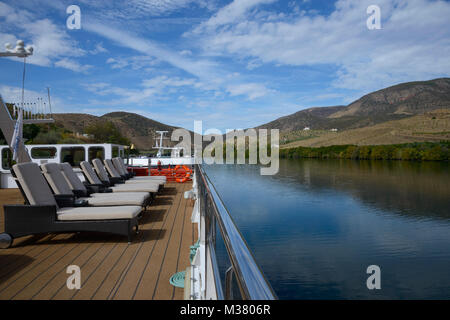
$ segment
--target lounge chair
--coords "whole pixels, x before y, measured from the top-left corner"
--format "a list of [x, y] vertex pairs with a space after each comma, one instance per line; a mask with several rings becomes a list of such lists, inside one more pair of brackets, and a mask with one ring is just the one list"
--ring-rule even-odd
[[80, 162], [80, 166], [84, 173], [87, 180], [94, 186], [105, 186], [109, 188], [113, 193], [120, 192], [147, 192], [153, 195], [159, 191], [159, 184], [150, 183], [146, 184], [121, 184], [115, 185], [116, 182], [114, 180], [110, 180], [103, 166], [99, 166], [99, 170], [102, 174], [101, 180], [97, 175], [93, 168], [87, 161]]
[[98, 232], [127, 235], [129, 244], [132, 239], [133, 229], [138, 227], [138, 217], [142, 210], [140, 206], [94, 207], [61, 207], [57, 202], [39, 168], [36, 163], [24, 163], [14, 165], [11, 171], [14, 176], [27, 204], [23, 205], [4, 205], [5, 225], [5, 232], [2, 237], [10, 237], [9, 247], [14, 238], [41, 233], [66, 233], [87, 231], [88, 232]]
[[104, 162], [104, 167], [111, 177], [119, 179], [121, 179], [123, 183], [127, 184], [142, 183], [153, 183], [158, 184], [162, 187], [165, 183], [166, 182], [161, 179], [150, 179], [152, 180], [144, 179], [128, 179], [128, 177], [120, 174], [114, 165], [112, 160], [110, 159], [105, 159]]
[[[69, 163], [61, 163], [60, 166], [62, 173], [71, 187], [73, 193], [79, 197], [106, 197], [110, 196], [113, 197], [121, 194], [116, 193], [112, 194], [112, 190], [100, 183], [99, 185], [93, 185], [86, 181], [82, 182]], [[142, 194], [147, 196], [150, 194], [147, 192], [127, 192], [124, 196], [131, 194]]]
[[[101, 179], [101, 180], [106, 179], [113, 183], [118, 184], [135, 185], [137, 182], [128, 181], [122, 178], [117, 172], [112, 164], [113, 163], [109, 160], [106, 162], [110, 164], [112, 175], [109, 175], [106, 168], [100, 159], [94, 159], [92, 162], [94, 166], [95, 170], [97, 174]], [[139, 184], [142, 185], [151, 185], [153, 186], [157, 184], [159, 192], [165, 183], [158, 181], [140, 181]]]
[[136, 193], [123, 193], [119, 194], [105, 193], [100, 193], [101, 196], [91, 197], [84, 196], [78, 197], [73, 191], [70, 185], [62, 173], [60, 164], [54, 163], [41, 164], [41, 168], [45, 178], [56, 196], [60, 198], [65, 198], [71, 201], [77, 200], [82, 203], [85, 202], [90, 206], [119, 206], [136, 205], [144, 208], [148, 205], [151, 198], [149, 194], [144, 192]]
[[131, 172], [130, 174], [124, 164], [123, 159], [119, 157], [116, 158], [112, 159], [113, 164], [115, 168], [121, 176], [132, 181], [144, 180], [145, 181], [155, 181], [153, 180], [160, 181], [166, 183], [167, 179], [166, 176], [134, 176]]

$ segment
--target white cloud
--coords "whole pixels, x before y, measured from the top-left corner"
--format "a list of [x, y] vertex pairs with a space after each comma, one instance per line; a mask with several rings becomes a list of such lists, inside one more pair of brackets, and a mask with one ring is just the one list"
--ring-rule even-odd
[[207, 1], [189, 0], [129, 0], [126, 4], [128, 7], [133, 8], [145, 14], [155, 15], [156, 16], [169, 13], [181, 9], [188, 7], [190, 5], [195, 4], [203, 7], [207, 6]]
[[129, 0], [125, 1], [119, 0], [111, 0], [107, 1], [101, 0], [79, 0], [84, 6], [90, 9], [95, 9], [94, 15], [98, 18], [114, 19], [118, 19], [129, 22], [133, 20], [152, 17], [159, 17], [172, 14], [187, 8], [203, 8], [209, 10], [214, 10], [216, 1], [208, 0]]
[[159, 63], [159, 60], [149, 56], [133, 56], [129, 57], [124, 57], [108, 58], [106, 62], [108, 64], [110, 64], [112, 69], [121, 69], [129, 67], [133, 70], [139, 70], [143, 69], [148, 71]]
[[[226, 82], [229, 78], [227, 73], [220, 69], [216, 62], [205, 59], [193, 59], [182, 55], [166, 48], [153, 41], [135, 36], [117, 29], [102, 24], [92, 23], [84, 23], [84, 28], [89, 31], [104, 37], [124, 47], [132, 49], [146, 55], [147, 58], [151, 57], [168, 63], [174, 67], [182, 70], [198, 78], [198, 79], [193, 85], [197, 88], [201, 88], [204, 90], [212, 90], [222, 88], [227, 88], [227, 91], [235, 95], [247, 94], [250, 100], [262, 97], [270, 91], [264, 85], [252, 83], [248, 84], [243, 83], [241, 89], [237, 88], [237, 80], [233, 80], [234, 84], [230, 85]], [[130, 62], [115, 58], [111, 58], [106, 61], [117, 68], [127, 67]]]
[[76, 61], [71, 59], [65, 58], [62, 59], [57, 61], [54, 65], [57, 67], [59, 67], [71, 70], [75, 72], [86, 73], [94, 66], [88, 65], [82, 65], [80, 64]]
[[94, 49], [89, 51], [90, 54], [95, 55], [101, 53], [105, 53], [110, 52], [105, 48], [104, 48], [102, 43], [98, 43], [98, 45], [97, 43]]
[[38, 19], [31, 12], [24, 10], [16, 9], [4, 3], [0, 3], [0, 18], [4, 19], [2, 26], [3, 32], [0, 32], [0, 40], [8, 39], [9, 43], [17, 40], [16, 36], [9, 32], [14, 29], [16, 34], [25, 39], [26, 44], [34, 46], [34, 54], [27, 59], [28, 63], [43, 66], [52, 66], [54, 60], [58, 60], [56, 66], [66, 68], [73, 70], [76, 64], [83, 71], [88, 70], [90, 66], [85, 66], [68, 59], [82, 56], [86, 54], [84, 50], [80, 48], [76, 42], [69, 37], [65, 30], [65, 26], [58, 26], [48, 19]]
[[[329, 15], [307, 15], [303, 12], [289, 18], [269, 19], [267, 15], [260, 14], [257, 7], [245, 15], [245, 19], [236, 19], [232, 17], [242, 15], [244, 6], [234, 15], [226, 16], [229, 6], [222, 8], [218, 13], [196, 30], [198, 39], [207, 55], [230, 56], [245, 59], [255, 59], [263, 63], [271, 63], [277, 65], [306, 66], [315, 65], [336, 65], [339, 70], [333, 83], [335, 87], [364, 90], [368, 91], [399, 82], [434, 78], [450, 74], [450, 30], [447, 25], [450, 14], [450, 3], [442, 1], [414, 0], [380, 0], [376, 3], [381, 7], [382, 30], [368, 30], [366, 26], [368, 4], [373, 4], [373, 0], [338, 0], [335, 5], [335, 10]], [[256, 5], [262, 3], [256, 0], [244, 3]], [[239, 1], [234, 1], [231, 5], [244, 4]]]
[[146, 87], [161, 88], [170, 87], [174, 87], [193, 86], [196, 84], [196, 80], [191, 78], [192, 79], [184, 79], [177, 77], [169, 78], [171, 77], [163, 76], [159, 76], [154, 78], [145, 80], [143, 82], [143, 86]]
[[[2, 95], [4, 101], [10, 103], [21, 103], [22, 89], [23, 88], [4, 85], [0, 85], [0, 91]], [[41, 99], [45, 103], [47, 108], [46, 111], [49, 112], [48, 103], [47, 92], [40, 92], [32, 90], [25, 89], [24, 99], [26, 103], [38, 103], [38, 99]], [[62, 101], [58, 96], [52, 95], [51, 100], [52, 109], [53, 113], [58, 112], [70, 112], [70, 110], [73, 110], [72, 106], [67, 103]]]
[[272, 92], [274, 91], [267, 88], [267, 87], [262, 84], [256, 83], [241, 83], [243, 84], [229, 85], [227, 88], [227, 90], [230, 94], [232, 96], [247, 95], [249, 100], [252, 100], [263, 97]]
[[235, 22], [240, 20], [245, 17], [245, 14], [250, 10], [255, 7], [263, 4], [267, 4], [275, 2], [277, 0], [234, 0], [234, 1], [222, 8], [212, 17], [207, 21], [200, 26], [199, 27], [198, 31], [204, 28], [212, 28]]
[[210, 78], [211, 70], [215, 65], [212, 61], [196, 59], [198, 60], [189, 59], [177, 53], [163, 47], [157, 43], [148, 39], [142, 38], [136, 36], [112, 27], [107, 26], [103, 24], [89, 22], [84, 24], [84, 29], [104, 37], [124, 47], [132, 49], [149, 56], [157, 58], [198, 77], [203, 78]]

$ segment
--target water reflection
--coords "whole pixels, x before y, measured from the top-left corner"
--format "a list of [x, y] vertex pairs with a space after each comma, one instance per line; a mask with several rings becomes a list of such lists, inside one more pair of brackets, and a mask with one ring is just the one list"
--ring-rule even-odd
[[434, 162], [379, 161], [321, 160], [323, 161], [312, 160], [296, 161], [282, 160], [279, 174], [275, 177], [287, 183], [299, 182], [303, 186], [308, 186], [312, 192], [321, 191], [325, 188], [331, 188], [337, 191], [344, 192], [361, 201], [365, 204], [380, 208], [380, 209], [417, 217], [450, 219], [450, 172], [448, 163]]
[[[260, 176], [258, 167], [245, 165], [208, 167], [207, 171], [275, 290], [281, 299], [322, 299], [425, 298], [450, 298], [450, 224], [449, 205], [450, 193], [448, 164], [436, 163], [330, 161], [312, 160], [283, 160], [280, 164], [280, 173], [274, 177]], [[372, 264], [378, 264], [382, 270], [382, 291], [369, 291], [364, 284], [367, 278], [366, 267]]]

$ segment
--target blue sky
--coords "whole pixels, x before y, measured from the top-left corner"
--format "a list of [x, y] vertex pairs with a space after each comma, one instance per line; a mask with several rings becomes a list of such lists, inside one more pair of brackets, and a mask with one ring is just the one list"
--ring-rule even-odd
[[[100, 115], [113, 111], [135, 112], [167, 124], [193, 129], [193, 120], [202, 120], [204, 128], [228, 129], [253, 127], [308, 107], [347, 104], [366, 93], [401, 82], [447, 77], [450, 73], [450, 5], [449, 1], [405, 0], [343, 0], [335, 1], [313, 0], [236, 0], [232, 1], [182, 0], [131, 0], [127, 1], [81, 0], [28, 0], [0, 1], [0, 51], [6, 42], [14, 43], [18, 38], [35, 47], [35, 55], [29, 59], [26, 79], [27, 99], [32, 100], [39, 96], [46, 97], [46, 86], [51, 87], [54, 112], [80, 112]], [[19, 101], [22, 66], [20, 59], [2, 58], [0, 62], [0, 92], [5, 99]], [[81, 30], [69, 30], [66, 26], [66, 7], [76, 3], [81, 9]], [[369, 30], [366, 25], [368, 6], [374, 4], [381, 8], [381, 30]]]

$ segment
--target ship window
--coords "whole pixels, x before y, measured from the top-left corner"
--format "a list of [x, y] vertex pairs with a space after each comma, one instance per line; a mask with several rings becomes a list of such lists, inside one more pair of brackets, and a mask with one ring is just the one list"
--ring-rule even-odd
[[57, 151], [57, 149], [53, 147], [36, 147], [31, 149], [31, 155], [33, 159], [51, 159], [55, 158]]
[[123, 158], [124, 158], [124, 150], [122, 149], [120, 149], [120, 157]]
[[85, 149], [82, 147], [65, 147], [61, 149], [61, 162], [67, 162], [72, 165], [70, 166], [77, 167], [78, 167], [82, 161], [85, 161]]
[[89, 148], [88, 157], [89, 155], [88, 160], [90, 162], [95, 159], [97, 158], [103, 160], [105, 159], [105, 149], [102, 147], [91, 147]]
[[112, 149], [112, 158], [118, 157], [119, 155], [119, 147], [115, 146], [113, 146]]
[[9, 148], [4, 148], [1, 153], [2, 167], [2, 169], [6, 170], [10, 170], [12, 166], [12, 153]]

